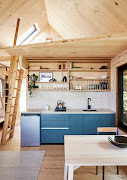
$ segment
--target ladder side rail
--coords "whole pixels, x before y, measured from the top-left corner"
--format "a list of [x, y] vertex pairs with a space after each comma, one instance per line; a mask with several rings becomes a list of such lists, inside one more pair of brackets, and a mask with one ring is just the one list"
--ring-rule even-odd
[[2, 145], [6, 143], [6, 137], [7, 133], [8, 125], [10, 118], [10, 113], [12, 101], [13, 93], [16, 79], [15, 81], [15, 79], [17, 72], [16, 74], [16, 70], [18, 66], [18, 59], [20, 58], [16, 57], [12, 57], [14, 58], [10, 60], [14, 61], [11, 63], [11, 67], [9, 71], [10, 71], [10, 75], [9, 86], [9, 93], [8, 97], [7, 106], [5, 114], [5, 119], [3, 127], [2, 137], [1, 141]]
[[[15, 104], [16, 106], [14, 108], [12, 120], [14, 122], [11, 126], [11, 130], [12, 128], [14, 131], [16, 121], [17, 113], [19, 102], [21, 88], [23, 76], [24, 70], [22, 69], [20, 69], [19, 74], [19, 79], [17, 89], [18, 87], [16, 95]], [[13, 130], [10, 134], [10, 138], [12, 138], [14, 134], [14, 132]]]

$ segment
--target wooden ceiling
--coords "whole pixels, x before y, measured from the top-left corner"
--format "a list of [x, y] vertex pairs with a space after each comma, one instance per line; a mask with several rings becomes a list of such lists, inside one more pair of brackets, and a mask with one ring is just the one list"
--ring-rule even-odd
[[44, 2], [43, 0], [0, 0], [0, 47], [5, 46], [12, 46], [13, 44], [15, 31], [17, 19], [20, 18], [20, 23], [18, 37], [22, 36], [26, 31], [36, 23], [38, 23], [38, 25], [41, 31], [48, 25], [48, 21], [46, 12]]
[[111, 35], [89, 38], [72, 39], [68, 40], [56, 41], [52, 42], [42, 43], [27, 45], [8, 47], [0, 49], [0, 56], [9, 56], [7, 55], [15, 56], [34, 57], [61, 57], [72, 57], [77, 58], [81, 57], [92, 58], [112, 58], [116, 56], [122, 52], [127, 49], [127, 33], [123, 33], [121, 34]]
[[97, 36], [109, 34], [114, 34], [118, 33], [127, 32], [127, 0], [45, 0], [45, 5], [47, 13], [49, 23], [64, 39], [77, 38], [92, 36]]
[[[103, 57], [114, 57], [120, 53], [127, 49], [127, 0], [5, 0], [0, 0], [0, 56], [8, 56], [13, 55], [29, 57], [85, 57], [92, 57], [96, 58]], [[36, 36], [30, 43], [32, 45], [28, 45], [13, 47], [9, 47], [3, 48], [1, 47], [8, 46], [12, 46], [13, 44], [15, 29], [17, 18], [20, 18], [20, 25], [19, 29], [18, 38], [24, 34], [33, 24], [38, 23], [40, 31]], [[46, 37], [52, 38], [53, 42], [40, 43], [46, 41]]]
[[109, 34], [113, 34], [126, 32], [127, 26], [127, 0], [0, 0], [0, 47], [5, 46], [12, 46], [15, 32], [15, 28], [17, 20], [17, 18], [21, 18], [20, 24], [18, 38], [24, 34], [31, 26], [37, 22], [39, 26], [40, 30], [37, 37], [31, 42], [33, 43], [44, 42], [46, 38], [44, 38], [45, 34], [53, 39], [53, 41], [59, 40], [64, 38], [65, 39], [77, 38], [86, 37], [99, 36]]

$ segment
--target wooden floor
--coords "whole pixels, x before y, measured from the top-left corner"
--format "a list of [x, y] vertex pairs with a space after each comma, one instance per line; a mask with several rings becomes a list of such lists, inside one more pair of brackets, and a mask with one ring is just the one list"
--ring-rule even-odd
[[[62, 145], [43, 145], [39, 147], [20, 147], [20, 126], [16, 126], [14, 137], [8, 141], [6, 145], [2, 146], [0, 144], [0, 150], [3, 151], [13, 151], [36, 150], [45, 150], [45, 154], [40, 171], [38, 176], [38, 180], [63, 180], [64, 166], [64, 146]], [[99, 174], [97, 175], [95, 175], [95, 167], [81, 167], [75, 171], [74, 176], [74, 180], [101, 180], [102, 178], [102, 167], [99, 167]], [[105, 171], [105, 180], [127, 180], [127, 167], [120, 167], [120, 175], [116, 175], [116, 167], [106, 167]], [[1, 134], [1, 129], [0, 131], [0, 136]]]

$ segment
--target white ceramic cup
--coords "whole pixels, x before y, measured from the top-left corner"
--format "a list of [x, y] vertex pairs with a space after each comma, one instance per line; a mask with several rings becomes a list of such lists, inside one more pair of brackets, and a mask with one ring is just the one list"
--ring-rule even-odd
[[79, 86], [76, 86], [76, 90], [80, 89], [79, 88]]
[[49, 110], [50, 106], [48, 105], [46, 105], [46, 110]]
[[82, 86], [79, 86], [79, 90], [82, 90]]

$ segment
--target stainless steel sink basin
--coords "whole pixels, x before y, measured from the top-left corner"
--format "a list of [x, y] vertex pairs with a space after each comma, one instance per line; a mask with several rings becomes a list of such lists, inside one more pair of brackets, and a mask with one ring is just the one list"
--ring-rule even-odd
[[85, 109], [83, 111], [91, 112], [94, 111], [98, 111], [95, 109]]

